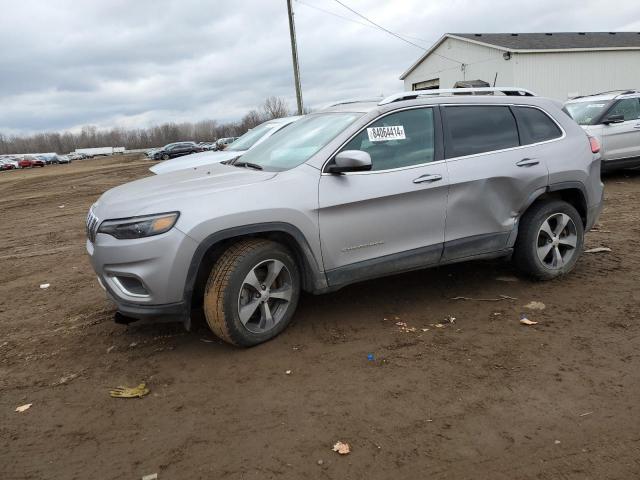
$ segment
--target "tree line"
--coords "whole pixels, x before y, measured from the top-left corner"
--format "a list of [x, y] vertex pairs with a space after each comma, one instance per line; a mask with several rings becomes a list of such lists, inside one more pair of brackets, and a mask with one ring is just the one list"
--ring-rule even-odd
[[3, 135], [0, 131], [0, 154], [42, 153], [47, 152], [68, 153], [80, 148], [87, 148], [109, 146], [131, 149], [139, 149], [163, 146], [169, 143], [181, 141], [210, 142], [220, 138], [239, 136], [248, 130], [268, 120], [291, 115], [285, 99], [278, 97], [268, 97], [260, 108], [250, 110], [240, 121], [221, 123], [215, 120], [204, 120], [196, 122], [168, 123], [146, 128], [128, 129], [121, 128], [101, 129], [91, 125], [83, 126], [79, 133], [66, 132], [46, 132], [27, 135]]

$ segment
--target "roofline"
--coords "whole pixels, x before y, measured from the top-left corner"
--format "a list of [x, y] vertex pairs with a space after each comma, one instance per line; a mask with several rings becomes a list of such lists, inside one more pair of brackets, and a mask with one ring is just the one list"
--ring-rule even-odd
[[400, 76], [400, 80], [403, 80], [428, 56], [437, 48], [438, 48], [443, 41], [451, 35], [445, 34], [440, 37], [440, 38], [432, 47], [425, 51], [423, 55], [413, 64]]
[[602, 47], [580, 48], [544, 49], [515, 49], [463, 37], [446, 33], [428, 50], [400, 76], [400, 80], [405, 80], [408, 75], [425, 59], [436, 49], [441, 45], [446, 38], [450, 38], [495, 49], [501, 51], [521, 54], [536, 53], [555, 53], [578, 52], [605, 51], [619, 51], [640, 50], [640, 46], [634, 47]]

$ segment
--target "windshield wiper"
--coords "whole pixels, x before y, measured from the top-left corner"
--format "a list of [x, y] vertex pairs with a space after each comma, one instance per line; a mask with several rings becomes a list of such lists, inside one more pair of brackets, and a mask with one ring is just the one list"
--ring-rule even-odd
[[263, 166], [254, 163], [243, 161], [237, 161], [233, 163], [234, 166], [241, 167], [247, 167], [252, 168], [258, 170], [263, 170]]

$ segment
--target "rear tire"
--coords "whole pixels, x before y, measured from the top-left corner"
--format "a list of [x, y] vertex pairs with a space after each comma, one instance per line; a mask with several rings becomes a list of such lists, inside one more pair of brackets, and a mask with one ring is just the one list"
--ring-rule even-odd
[[584, 236], [584, 228], [582, 220], [576, 209], [568, 203], [560, 200], [552, 200], [536, 203], [529, 208], [521, 218], [513, 258], [514, 263], [519, 270], [525, 274], [538, 280], [549, 280], [569, 273], [574, 267], [583, 250]]
[[214, 334], [226, 342], [238, 346], [249, 347], [266, 341], [276, 336], [288, 326], [296, 309], [300, 291], [300, 274], [293, 255], [279, 243], [262, 239], [245, 239], [235, 244], [222, 254], [213, 267], [206, 285], [204, 295], [204, 311], [207, 322]]

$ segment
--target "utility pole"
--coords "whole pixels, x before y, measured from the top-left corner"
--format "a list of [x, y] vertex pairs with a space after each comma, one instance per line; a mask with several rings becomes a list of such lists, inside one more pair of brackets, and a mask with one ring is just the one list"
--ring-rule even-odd
[[288, 15], [289, 23], [292, 56], [296, 94], [298, 115], [303, 115], [303, 104], [299, 70], [297, 49], [295, 29], [294, 16], [292, 6], [292, 0], [287, 0]]

